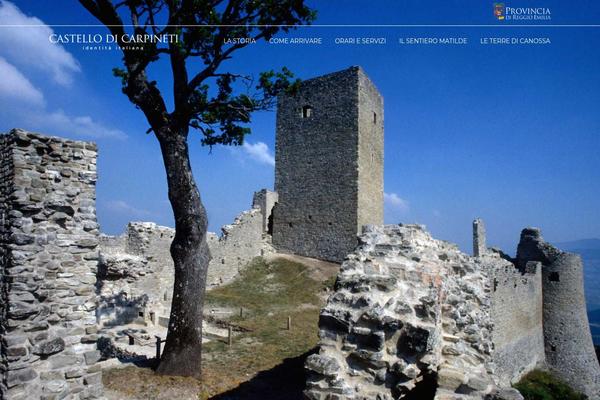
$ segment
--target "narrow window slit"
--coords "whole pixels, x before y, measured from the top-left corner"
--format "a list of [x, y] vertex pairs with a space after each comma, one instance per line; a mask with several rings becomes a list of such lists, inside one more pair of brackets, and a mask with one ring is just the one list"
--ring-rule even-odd
[[312, 116], [312, 112], [313, 108], [311, 106], [307, 105], [306, 105], [302, 107], [302, 118], [309, 118]]

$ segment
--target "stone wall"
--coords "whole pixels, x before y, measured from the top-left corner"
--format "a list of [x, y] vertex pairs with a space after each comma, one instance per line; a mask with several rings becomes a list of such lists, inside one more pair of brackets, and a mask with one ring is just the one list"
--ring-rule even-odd
[[492, 286], [490, 271], [513, 265], [499, 257], [473, 258], [459, 251], [455, 245], [433, 239], [420, 225], [388, 225], [381, 227], [366, 227], [359, 246], [342, 265], [334, 290], [321, 314], [319, 323], [320, 353], [308, 357], [306, 365], [309, 372], [306, 394], [309, 399], [322, 400], [331, 398], [348, 399], [389, 399], [407, 396], [411, 398], [443, 398], [480, 399], [493, 393], [499, 398], [521, 398], [513, 389], [497, 387], [501, 382], [494, 373], [493, 351]]
[[304, 81], [299, 92], [293, 96], [281, 96], [278, 101], [277, 118], [275, 185], [279, 200], [274, 210], [273, 243], [278, 250], [306, 256], [339, 262], [355, 248], [360, 225], [368, 223], [381, 224], [383, 216], [383, 107], [381, 96], [360, 68], [352, 67], [342, 71]]
[[256, 208], [243, 212], [237, 216], [233, 223], [222, 227], [222, 235], [218, 236], [214, 233], [209, 233], [208, 242], [212, 258], [209, 265], [207, 280], [207, 288], [218, 286], [231, 282], [255, 257], [263, 256], [274, 252], [271, 242], [271, 237], [263, 229], [264, 221], [269, 219], [270, 211], [267, 207], [268, 214], [264, 214], [260, 207], [261, 202], [257, 200], [257, 195], [263, 192], [257, 192], [253, 203]]
[[[130, 222], [122, 235], [116, 236], [101, 235], [100, 240], [100, 260], [98, 289], [99, 297], [98, 318], [101, 325], [109, 327], [134, 323], [158, 325], [168, 320], [172, 298], [174, 275], [173, 262], [170, 255], [170, 246], [174, 236], [174, 229], [157, 225], [150, 222]], [[207, 283], [208, 289], [231, 282], [254, 258], [274, 252], [270, 242], [270, 235], [263, 231], [265, 222], [269, 220], [271, 207], [277, 197], [275, 193], [263, 190], [255, 193], [252, 209], [241, 213], [232, 224], [223, 226], [221, 237], [209, 231], [207, 238], [212, 257], [208, 270]]]
[[493, 286], [492, 299], [492, 318], [494, 325], [493, 334], [494, 352], [493, 359], [496, 366], [496, 374], [501, 381], [503, 385], [507, 386], [518, 381], [526, 373], [537, 367], [543, 367], [545, 363], [542, 314], [542, 283], [541, 264], [533, 262], [529, 264], [523, 269], [519, 269], [510, 263], [503, 263], [496, 266], [492, 271]]
[[7, 135], [0, 135], [0, 379], [0, 399], [5, 397], [7, 390], [7, 373], [9, 364], [7, 344], [5, 338], [7, 330], [8, 314], [9, 289], [7, 272], [10, 266], [10, 242], [11, 238], [9, 214], [10, 210], [10, 197], [14, 189], [13, 180], [13, 169], [12, 150], [11, 143], [14, 137]]
[[591, 399], [600, 399], [600, 370], [590, 335], [583, 292], [582, 267], [580, 256], [563, 252], [544, 242], [538, 229], [529, 227], [522, 232], [516, 260], [496, 249], [485, 249], [485, 235], [480, 220], [474, 227], [479, 256], [472, 257], [460, 252], [455, 245], [433, 239], [422, 227], [415, 225], [389, 225], [381, 227], [366, 227], [359, 246], [342, 265], [335, 288], [320, 316], [320, 351], [307, 359], [306, 366], [309, 372], [306, 394], [309, 399], [320, 400], [335, 398], [347, 400], [407, 398], [465, 399], [520, 399], [520, 394], [509, 387], [534, 368], [549, 368], [558, 376]]
[[272, 217], [272, 211], [275, 205], [278, 201], [278, 196], [277, 192], [270, 191], [266, 189], [263, 189], [259, 191], [254, 193], [253, 200], [253, 208], [257, 208], [260, 209], [262, 216], [262, 223], [263, 231], [271, 235], [272, 233], [272, 227], [273, 222]]
[[545, 242], [538, 228], [527, 228], [522, 231], [517, 253], [517, 261], [521, 267], [533, 261], [542, 263], [543, 309], [543, 317], [546, 363], [557, 375], [576, 389], [584, 393], [591, 399], [600, 399], [600, 371], [593, 344], [586, 311], [583, 280], [583, 265], [579, 255], [563, 252]]
[[159, 316], [169, 315], [170, 303], [173, 287], [173, 265], [169, 250], [174, 234], [174, 229], [147, 222], [129, 222], [124, 234], [118, 237], [102, 235], [100, 241], [100, 262], [98, 286], [99, 304], [97, 316], [102, 326], [122, 325], [134, 322], [146, 322], [157, 323]]
[[96, 144], [79, 142], [44, 136], [14, 129], [0, 140], [2, 213], [1, 236], [2, 313], [0, 317], [2, 364], [2, 379], [0, 397], [11, 400], [69, 398], [76, 399], [99, 398], [103, 392], [100, 370], [96, 364], [100, 353], [96, 350], [95, 289], [97, 263], [98, 228], [95, 211]]

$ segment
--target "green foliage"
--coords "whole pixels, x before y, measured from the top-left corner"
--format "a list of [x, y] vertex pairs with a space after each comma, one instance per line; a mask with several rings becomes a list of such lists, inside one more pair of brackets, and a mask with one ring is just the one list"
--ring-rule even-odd
[[[79, 0], [92, 14], [108, 27], [113, 35], [120, 37], [128, 30], [122, 19], [130, 20], [135, 35], [169, 35], [178, 39], [169, 43], [145, 43], [142, 50], [128, 50], [126, 43], [116, 43], [123, 47], [123, 68], [113, 68], [113, 74], [121, 80], [122, 90], [136, 106], [144, 112], [153, 130], [157, 132], [163, 130], [186, 134], [189, 128], [200, 131], [202, 145], [241, 145], [246, 135], [250, 133], [249, 123], [253, 112], [272, 109], [277, 96], [282, 93], [294, 93], [300, 83], [287, 68], [260, 73], [257, 85], [253, 77], [223, 69], [234, 53], [255, 41], [268, 40], [279, 32], [288, 32], [300, 25], [309, 24], [316, 18], [316, 12], [304, 4], [304, 0], [219, 0], [215, 1], [197, 0], [184, 1], [150, 0], [126, 0], [118, 2], [103, 0]], [[148, 79], [147, 67], [162, 57], [168, 57], [171, 65], [175, 108], [169, 112], [158, 84]], [[192, 65], [196, 75], [191, 75], [188, 69]]]
[[124, 69], [115, 67], [112, 71], [114, 76], [121, 79], [121, 83], [123, 87], [124, 86], [127, 84], [128, 77], [128, 73]]
[[554, 376], [548, 372], [539, 370], [535, 370], [524, 376], [521, 381], [513, 386], [519, 390], [526, 400], [583, 400], [588, 398], [584, 395], [576, 392], [564, 382]]
[[[218, 73], [216, 66], [230, 57], [229, 53], [245, 46], [238, 43], [226, 45], [227, 40], [233, 38], [254, 38], [258, 40], [268, 40], [280, 31], [286, 32], [298, 25], [309, 23], [315, 18], [315, 12], [304, 5], [302, 0], [230, 0], [224, 7], [212, 6], [209, 2], [203, 1], [192, 2], [190, 8], [182, 12], [181, 19], [185, 25], [176, 31], [180, 38], [179, 44], [184, 58], [192, 56], [200, 58], [207, 69], [216, 68], [205, 79], [216, 78], [211, 85], [199, 85], [192, 88], [187, 106], [189, 110], [190, 120], [189, 125], [202, 133], [201, 144], [211, 146], [216, 144], [233, 145], [241, 145], [246, 135], [250, 134], [249, 124], [252, 112], [271, 109], [277, 96], [282, 93], [291, 93], [298, 89], [299, 80], [294, 80], [291, 71], [284, 67], [280, 72], [268, 71], [260, 73], [258, 85], [253, 86], [253, 78], [230, 72]], [[217, 94], [213, 97], [209, 96], [209, 89], [216, 89]]]
[[271, 109], [276, 98], [280, 93], [293, 94], [299, 89], [300, 79], [293, 79], [293, 73], [288, 69], [284, 67], [281, 72], [269, 71], [260, 73], [259, 83], [254, 87], [255, 91], [252, 95], [249, 91], [234, 95], [234, 85], [236, 81], [241, 80], [250, 85], [252, 81], [250, 77], [242, 77], [227, 73], [220, 76], [216, 82], [217, 94], [213, 99], [208, 96], [209, 86], [205, 85], [194, 92], [193, 105], [200, 111], [193, 116], [189, 125], [203, 132], [202, 144], [211, 146], [217, 144], [232, 145], [242, 145], [245, 135], [250, 134], [250, 128], [244, 125], [250, 122], [252, 112]]

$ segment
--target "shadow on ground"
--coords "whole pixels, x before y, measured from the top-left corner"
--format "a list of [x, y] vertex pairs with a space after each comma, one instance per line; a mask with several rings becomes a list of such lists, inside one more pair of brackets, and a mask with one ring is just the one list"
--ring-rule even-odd
[[259, 372], [255, 377], [248, 381], [241, 384], [236, 388], [220, 394], [211, 398], [211, 400], [304, 400], [302, 392], [304, 390], [306, 382], [306, 374], [304, 368], [304, 363], [307, 357], [316, 352], [316, 348], [297, 357], [284, 359], [282, 363], [269, 370]]

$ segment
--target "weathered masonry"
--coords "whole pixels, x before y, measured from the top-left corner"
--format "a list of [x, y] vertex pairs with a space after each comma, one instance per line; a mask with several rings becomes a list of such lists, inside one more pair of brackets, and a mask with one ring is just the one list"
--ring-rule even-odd
[[557, 375], [577, 390], [585, 394], [591, 399], [600, 399], [600, 368], [595, 353], [586, 310], [583, 279], [583, 264], [579, 255], [562, 251], [545, 242], [538, 228], [527, 228], [522, 231], [517, 251], [517, 265], [522, 267], [533, 262], [542, 263], [543, 311], [543, 333], [547, 366]]
[[[159, 226], [150, 222], [130, 222], [125, 232], [119, 236], [101, 235], [99, 244], [100, 256], [98, 279], [98, 306], [97, 315], [99, 327], [103, 328], [133, 323], [167, 327], [170, 311], [173, 290], [174, 268], [169, 251], [175, 232], [173, 228]], [[208, 289], [231, 282], [248, 266], [255, 257], [263, 256], [273, 252], [267, 231], [273, 205], [276, 200], [276, 193], [264, 189], [255, 193], [251, 209], [240, 213], [232, 223], [222, 227], [222, 236], [209, 231], [207, 237], [212, 258], [209, 265], [207, 280]]]
[[374, 85], [359, 67], [352, 67], [345, 70], [304, 81], [297, 95], [280, 97], [278, 102], [277, 121], [275, 188], [279, 198], [273, 213], [273, 243], [277, 250], [333, 261], [340, 261], [356, 247], [358, 234], [364, 224], [383, 224], [383, 99]]
[[96, 144], [72, 141], [38, 135], [20, 130], [12, 130], [9, 134], [0, 136], [1, 163], [0, 168], [0, 317], [0, 398], [8, 400], [45, 399], [85, 399], [102, 397], [103, 390], [98, 360], [95, 313], [96, 301], [95, 287], [98, 256], [98, 229], [95, 210]]
[[485, 254], [487, 250], [486, 241], [486, 234], [484, 222], [480, 218], [473, 220], [473, 256], [477, 257], [481, 256]]
[[[319, 323], [320, 348], [318, 353], [308, 357], [305, 365], [309, 372], [305, 396], [312, 400], [342, 399], [346, 400], [406, 398], [522, 400], [522, 396], [511, 386], [534, 368], [549, 368], [573, 387], [593, 399], [600, 399], [600, 372], [589, 329], [583, 292], [582, 265], [579, 255], [562, 252], [544, 241], [538, 228], [527, 228], [522, 231], [516, 259], [512, 259], [496, 249], [475, 245], [481, 255], [472, 257], [459, 251], [455, 245], [434, 239], [420, 225], [400, 225], [366, 226], [359, 245], [342, 264], [334, 292], [321, 312]], [[482, 220], [473, 224], [476, 245], [486, 243]]]

